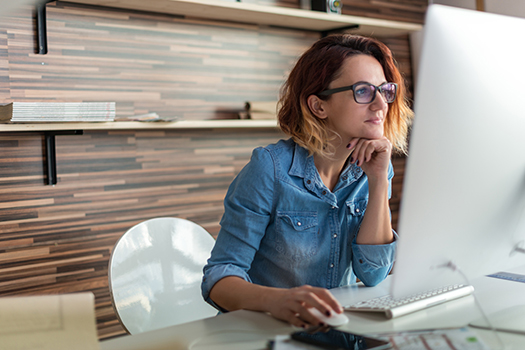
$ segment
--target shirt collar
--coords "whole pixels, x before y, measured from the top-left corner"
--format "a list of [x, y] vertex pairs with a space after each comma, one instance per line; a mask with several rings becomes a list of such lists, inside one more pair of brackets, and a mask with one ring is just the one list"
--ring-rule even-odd
[[[304, 178], [309, 175], [314, 175], [310, 173], [315, 169], [313, 157], [308, 155], [308, 151], [304, 148], [295, 143], [294, 155], [291, 167], [288, 175]], [[348, 162], [341, 174], [340, 179], [345, 183], [350, 183], [355, 181], [360, 178], [363, 174], [362, 169], [355, 164], [349, 163]]]
[[308, 155], [308, 151], [304, 148], [295, 143], [294, 154], [292, 164], [289, 171], [289, 175], [304, 178], [305, 176], [307, 165], [309, 161], [313, 162], [313, 157]]

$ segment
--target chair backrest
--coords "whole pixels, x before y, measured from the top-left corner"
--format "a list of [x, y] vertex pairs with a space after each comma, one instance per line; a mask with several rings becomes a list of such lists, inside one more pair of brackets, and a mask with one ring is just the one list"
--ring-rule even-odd
[[202, 299], [200, 287], [204, 267], [210, 255], [215, 240], [204, 228], [190, 221], [177, 218], [155, 218], [140, 223], [128, 230], [116, 244], [111, 255], [109, 266], [109, 286], [115, 311], [123, 326], [131, 334], [135, 334], [217, 315], [217, 311]]

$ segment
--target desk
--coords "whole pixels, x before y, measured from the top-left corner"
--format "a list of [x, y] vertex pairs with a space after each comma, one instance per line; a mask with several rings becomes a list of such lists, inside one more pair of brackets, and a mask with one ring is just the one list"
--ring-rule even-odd
[[[154, 350], [179, 349], [173, 345], [179, 342], [181, 350], [193, 343], [193, 349], [228, 349], [233, 350], [264, 349], [267, 340], [278, 334], [288, 334], [295, 328], [264, 313], [241, 310], [194, 322], [136, 335], [123, 337], [101, 342], [101, 350], [136, 350], [149, 349]], [[481, 317], [473, 296], [463, 298], [391, 320], [387, 320], [379, 315], [350, 312], [345, 312], [351, 322], [340, 328], [356, 333], [374, 333], [465, 326], [471, 321]], [[472, 281], [478, 299], [487, 314], [509, 307], [525, 305], [525, 284], [488, 277], [481, 277]], [[390, 286], [391, 275], [384, 282], [373, 288], [358, 285], [347, 286], [331, 290], [333, 294], [343, 305], [349, 303], [387, 294]], [[520, 335], [500, 332], [500, 337], [509, 349], [525, 349], [525, 335]], [[492, 332], [473, 328], [476, 333], [481, 336], [490, 347], [497, 349], [499, 345], [497, 339]]]

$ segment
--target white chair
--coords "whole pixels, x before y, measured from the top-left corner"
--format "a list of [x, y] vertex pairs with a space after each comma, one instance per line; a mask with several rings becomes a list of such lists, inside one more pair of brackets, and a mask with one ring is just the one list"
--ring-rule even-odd
[[200, 285], [203, 274], [202, 270], [208, 259], [215, 241], [211, 235], [202, 227], [190, 221], [177, 218], [155, 218], [140, 223], [128, 230], [117, 242], [111, 255], [109, 266], [109, 286], [115, 311], [123, 326], [130, 334], [134, 334], [209, 317], [216, 315], [217, 311], [202, 299]]

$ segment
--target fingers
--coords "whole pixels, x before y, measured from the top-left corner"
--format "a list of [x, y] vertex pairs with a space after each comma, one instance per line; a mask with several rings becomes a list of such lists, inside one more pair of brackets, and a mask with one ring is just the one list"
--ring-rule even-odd
[[328, 316], [330, 316], [332, 311], [339, 313], [343, 312], [343, 309], [339, 302], [335, 299], [330, 291], [324, 288], [309, 287], [314, 291], [316, 298], [313, 298], [311, 306], [316, 308], [323, 313]]
[[305, 320], [301, 317], [300, 313], [296, 312], [292, 312], [290, 311], [288, 315], [289, 316], [284, 319], [292, 325], [298, 327], [306, 329], [307, 328], [313, 324]]
[[388, 171], [388, 168], [392, 153], [392, 145], [388, 139], [383, 138], [381, 139], [376, 139], [372, 140], [366, 139], [352, 139], [349, 144], [351, 151], [349, 161], [361, 167], [362, 169], [370, 179], [384, 179]]
[[339, 303], [327, 289], [314, 287], [305, 285], [300, 287], [290, 289], [291, 299], [294, 301], [288, 305], [290, 308], [286, 320], [293, 325], [304, 328], [311, 326], [326, 326], [323, 322], [310, 311], [313, 307], [328, 317], [332, 315], [333, 312], [341, 313], [343, 310]]
[[351, 150], [350, 161], [351, 163], [355, 163], [359, 166], [371, 161], [374, 156], [380, 153], [386, 153], [386, 156], [390, 157], [392, 149], [392, 146], [389, 140], [385, 138], [380, 139], [376, 139], [372, 140], [366, 139], [352, 139], [347, 148]]

